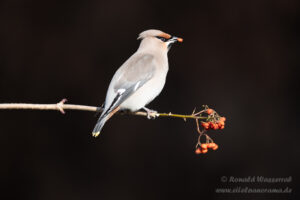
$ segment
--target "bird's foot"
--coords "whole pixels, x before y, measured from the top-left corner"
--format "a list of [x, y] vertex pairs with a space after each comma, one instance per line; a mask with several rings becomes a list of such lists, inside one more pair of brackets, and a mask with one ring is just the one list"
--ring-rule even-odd
[[147, 112], [147, 118], [149, 119], [153, 118], [151, 119], [156, 119], [154, 118], [158, 117], [157, 111], [149, 109], [145, 107], [142, 108]]

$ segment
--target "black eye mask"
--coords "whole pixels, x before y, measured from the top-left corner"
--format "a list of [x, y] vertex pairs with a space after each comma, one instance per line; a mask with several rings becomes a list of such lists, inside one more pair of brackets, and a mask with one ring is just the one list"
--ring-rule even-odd
[[166, 38], [158, 36], [155, 37], [161, 40], [161, 41], [166, 42], [168, 40]]

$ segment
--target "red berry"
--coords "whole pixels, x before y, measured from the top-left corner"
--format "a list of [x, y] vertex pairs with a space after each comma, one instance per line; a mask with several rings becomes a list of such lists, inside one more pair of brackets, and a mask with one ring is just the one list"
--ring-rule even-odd
[[224, 126], [225, 124], [225, 122], [224, 121], [220, 121], [218, 122], [219, 126]]
[[209, 122], [210, 128], [213, 129], [214, 129], [214, 123], [213, 122]]
[[205, 129], [209, 129], [209, 123], [205, 122], [201, 122], [203, 123], [201, 124]]
[[219, 129], [224, 129], [225, 125], [225, 123], [223, 122], [218, 122]]
[[217, 144], [211, 149], [216, 150], [218, 149], [218, 145]]
[[216, 144], [214, 143], [209, 143], [208, 146], [208, 148], [214, 148]]
[[208, 115], [209, 113], [209, 115], [213, 113], [213, 109], [207, 109], [206, 111]]
[[215, 130], [219, 129], [219, 128], [218, 124], [214, 123], [213, 126], [214, 131]]
[[207, 149], [207, 144], [202, 144], [201, 147], [203, 150], [202, 151], [205, 149]]
[[223, 124], [219, 123], [218, 124], [219, 129], [223, 126], [221, 125]]
[[202, 153], [200, 148], [197, 148], [195, 151], [196, 154], [201, 154]]
[[225, 122], [226, 120], [226, 118], [224, 117], [220, 117], [219, 121], [221, 121]]
[[204, 154], [208, 152], [208, 150], [207, 149], [203, 149], [202, 152]]

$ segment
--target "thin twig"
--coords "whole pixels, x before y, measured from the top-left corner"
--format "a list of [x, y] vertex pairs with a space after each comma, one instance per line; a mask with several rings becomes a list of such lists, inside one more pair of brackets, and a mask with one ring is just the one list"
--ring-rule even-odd
[[[39, 104], [19, 103], [4, 103], [0, 104], [0, 110], [3, 109], [10, 109], [8, 110], [17, 109], [40, 110], [55, 110], [59, 111], [64, 114], [66, 109], [67, 110], [75, 110], [84, 111], [97, 112], [101, 112], [103, 109], [100, 107], [82, 105], [66, 104], [65, 105], [66, 99], [64, 99], [58, 103], [54, 104]], [[150, 113], [150, 116], [154, 118], [157, 117], [169, 117], [173, 118], [192, 119], [205, 119], [208, 117], [204, 117], [197, 115], [193, 114], [189, 115], [180, 114], [166, 113]], [[138, 111], [136, 112], [128, 112], [128, 114], [140, 116], [146, 116], [147, 118], [147, 112]]]

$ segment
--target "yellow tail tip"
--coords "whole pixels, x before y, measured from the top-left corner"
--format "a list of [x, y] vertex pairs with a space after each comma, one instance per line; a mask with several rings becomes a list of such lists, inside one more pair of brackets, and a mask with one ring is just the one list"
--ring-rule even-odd
[[93, 132], [92, 135], [94, 137], [98, 137], [100, 133], [100, 131], [98, 132]]

